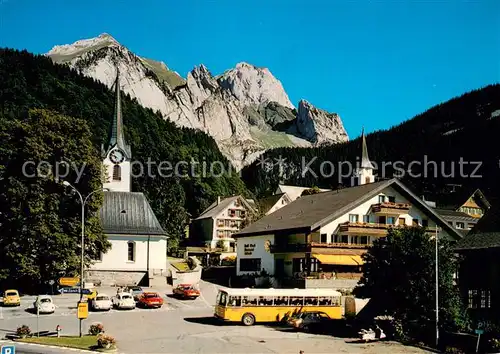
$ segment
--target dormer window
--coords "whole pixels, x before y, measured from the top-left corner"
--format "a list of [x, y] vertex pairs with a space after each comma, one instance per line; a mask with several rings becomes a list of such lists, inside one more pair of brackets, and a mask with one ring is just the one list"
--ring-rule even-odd
[[383, 195], [379, 195], [378, 198], [378, 202], [380, 203], [384, 203], [385, 201], [385, 196]]

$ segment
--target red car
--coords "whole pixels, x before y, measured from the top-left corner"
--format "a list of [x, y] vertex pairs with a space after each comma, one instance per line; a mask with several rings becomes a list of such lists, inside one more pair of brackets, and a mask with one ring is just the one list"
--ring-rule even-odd
[[138, 306], [146, 308], [160, 308], [163, 304], [163, 299], [158, 293], [152, 292], [144, 292], [139, 296], [138, 301]]
[[190, 284], [181, 284], [174, 288], [173, 290], [173, 294], [174, 296], [186, 299], [194, 299], [200, 296], [200, 291], [194, 286]]

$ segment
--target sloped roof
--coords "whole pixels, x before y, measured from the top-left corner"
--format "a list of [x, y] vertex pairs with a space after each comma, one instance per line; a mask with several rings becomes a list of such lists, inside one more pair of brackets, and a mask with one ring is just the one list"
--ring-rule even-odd
[[435, 211], [442, 216], [445, 220], [460, 221], [472, 223], [475, 223], [479, 220], [463, 212], [446, 209], [442, 209], [436, 208]]
[[[282, 197], [286, 195], [286, 193], [279, 193], [281, 194], [276, 194], [262, 199], [259, 201], [259, 205], [263, 214], [267, 213]], [[284, 197], [288, 199], [290, 198]]]
[[215, 217], [228, 207], [232, 203], [238, 199], [251, 211], [255, 208], [251, 204], [253, 203], [255, 206], [255, 202], [252, 200], [248, 201], [241, 196], [232, 196], [234, 197], [223, 198], [220, 202], [216, 201], [209, 206], [199, 217], [193, 220], [198, 220], [207, 218], [211, 218]]
[[466, 250], [492, 248], [500, 247], [500, 208], [497, 204], [497, 206], [490, 208], [471, 231], [461, 240], [457, 243], [456, 248], [457, 251]]
[[104, 234], [110, 234], [139, 235], [166, 236], [165, 232], [162, 228], [143, 193], [137, 192], [104, 192], [104, 200], [103, 205], [100, 211], [100, 218]]
[[482, 202], [486, 208], [490, 208], [490, 204], [480, 189], [472, 189], [463, 187], [458, 190], [453, 192], [445, 193], [440, 194], [435, 197], [436, 199], [437, 207], [441, 209], [445, 209], [456, 210], [461, 206], [471, 197], [475, 195]]
[[[282, 193], [286, 193], [290, 199], [291, 200], [293, 201], [300, 197], [302, 193], [306, 190], [313, 188], [311, 187], [305, 187], [286, 185], [280, 185], [279, 184], [278, 189]], [[321, 192], [326, 192], [331, 191], [330, 189], [320, 189]]]
[[357, 206], [370, 199], [389, 186], [393, 187], [406, 196], [424, 212], [438, 222], [444, 228], [448, 231], [450, 235], [456, 239], [460, 239], [462, 235], [449, 225], [445, 220], [423, 201], [410, 191], [403, 183], [396, 179], [393, 179], [327, 192], [301, 197], [284, 207], [272, 213], [253, 223], [246, 228], [233, 235], [234, 238], [240, 237], [262, 235], [282, 231], [307, 232], [311, 232], [343, 215]]

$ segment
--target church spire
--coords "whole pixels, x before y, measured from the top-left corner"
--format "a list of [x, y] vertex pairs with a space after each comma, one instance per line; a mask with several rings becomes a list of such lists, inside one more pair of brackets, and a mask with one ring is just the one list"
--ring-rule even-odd
[[373, 169], [373, 166], [369, 158], [368, 153], [366, 139], [364, 132], [364, 126], [362, 129], [362, 149], [361, 166], [359, 167], [364, 168]]
[[126, 144], [124, 136], [123, 125], [122, 111], [121, 102], [120, 77], [120, 72], [118, 67], [117, 69], [117, 73], [114, 85], [115, 89], [115, 105], [111, 131], [109, 143], [108, 148], [108, 152], [115, 147], [120, 149], [127, 154], [130, 159], [130, 147]]

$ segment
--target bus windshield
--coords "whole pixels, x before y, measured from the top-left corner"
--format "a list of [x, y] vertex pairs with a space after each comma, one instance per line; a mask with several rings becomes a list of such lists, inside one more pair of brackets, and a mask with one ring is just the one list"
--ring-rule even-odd
[[227, 293], [223, 292], [219, 292], [219, 294], [217, 296], [217, 305], [225, 306], [227, 302]]

